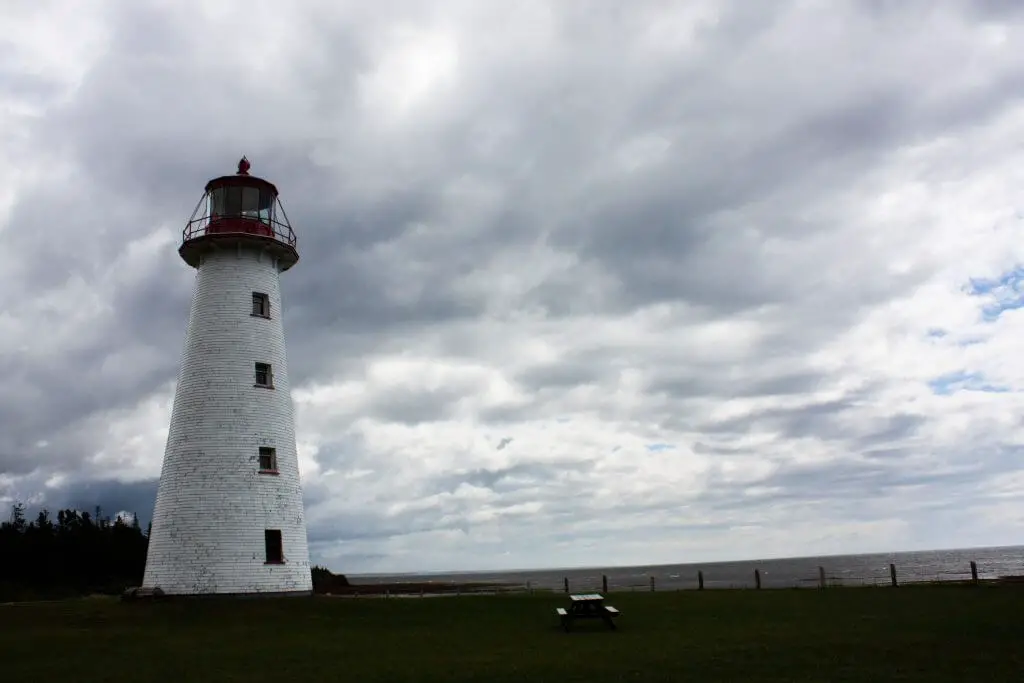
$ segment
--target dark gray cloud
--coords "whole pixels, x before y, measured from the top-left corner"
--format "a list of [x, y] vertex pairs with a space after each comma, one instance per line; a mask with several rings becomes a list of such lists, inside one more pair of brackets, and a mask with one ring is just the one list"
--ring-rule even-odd
[[[1017, 486], [1015, 392], [934, 397], [927, 380], [953, 372], [982, 372], [992, 383], [1015, 388], [1024, 374], [1009, 362], [1017, 322], [1009, 314], [983, 330], [961, 285], [969, 277], [996, 277], [1023, 257], [1002, 226], [1013, 219], [1013, 148], [1024, 62], [1016, 50], [1024, 25], [1019, 2], [843, 2], [815, 9], [794, 3], [530, 3], [520, 6], [394, 1], [358, 8], [299, 2], [290, 12], [136, 3], [58, 14], [56, 5], [0, 13], [13, 38], [0, 47], [0, 129], [0, 286], [0, 500], [127, 509], [151, 507], [194, 274], [175, 255], [181, 230], [209, 177], [229, 172], [243, 153], [274, 183], [299, 237], [301, 261], [282, 281], [313, 557], [360, 570], [601, 562], [590, 542], [620, 537], [623, 561], [672, 561], [684, 549], [729, 556], [731, 543], [750, 544], [752, 554], [819, 552], [821, 538], [871, 545], [914, 544], [940, 499], [1000, 506], [1005, 486]], [[934, 326], [985, 340], [969, 348], [927, 337]], [[763, 517], [788, 536], [744, 536]], [[45, 45], [66, 45], [66, 57], [46, 56]], [[979, 531], [963, 521], [961, 542]]]
[[140, 524], [148, 524], [151, 518], [152, 507], [156, 494], [156, 480], [125, 484], [118, 482], [102, 481], [71, 485], [53, 497], [53, 503], [60, 508], [68, 508], [92, 511], [95, 505], [102, 504], [102, 514], [113, 516], [122, 511], [139, 516]]

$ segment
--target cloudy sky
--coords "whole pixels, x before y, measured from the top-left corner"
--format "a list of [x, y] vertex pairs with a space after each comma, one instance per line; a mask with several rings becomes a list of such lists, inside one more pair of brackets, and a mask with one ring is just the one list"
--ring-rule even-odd
[[549, 1], [411, 0], [92, 2], [13, 0], [0, 10], [0, 502], [151, 513], [195, 274], [175, 254], [181, 231], [208, 178], [232, 172], [241, 154], [280, 188], [303, 260], [281, 278], [312, 558], [342, 573], [652, 563], [1008, 544], [1024, 542], [1024, 212], [1024, 4], [1009, 0]]

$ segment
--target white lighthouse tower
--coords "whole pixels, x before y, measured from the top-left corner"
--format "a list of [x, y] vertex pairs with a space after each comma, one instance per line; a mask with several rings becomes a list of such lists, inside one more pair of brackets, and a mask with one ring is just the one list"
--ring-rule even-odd
[[142, 590], [171, 594], [311, 594], [312, 586], [282, 319], [279, 274], [297, 263], [296, 239], [272, 183], [248, 174], [250, 164], [243, 156], [236, 173], [208, 181], [204, 195], [183, 232], [179, 254], [186, 263], [198, 270], [155, 506]]

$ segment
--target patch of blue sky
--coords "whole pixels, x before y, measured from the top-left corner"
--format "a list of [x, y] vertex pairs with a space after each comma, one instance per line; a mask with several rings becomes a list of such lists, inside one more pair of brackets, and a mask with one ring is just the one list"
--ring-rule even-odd
[[957, 345], [961, 347], [965, 347], [983, 343], [987, 341], [987, 338], [981, 337], [967, 337], [961, 339], [957, 341]]
[[966, 291], [969, 296], [982, 297], [990, 301], [982, 308], [982, 316], [985, 321], [994, 321], [1005, 311], [1017, 309], [1024, 307], [1024, 266], [1019, 266], [995, 278], [970, 278]]
[[646, 449], [651, 452], [660, 452], [675, 449], [675, 446], [670, 444], [664, 443], [654, 443], [652, 444], [647, 444]]
[[987, 336], [951, 336], [951, 333], [945, 330], [934, 328], [930, 328], [926, 334], [927, 338], [938, 341], [945, 340], [939, 343], [945, 344], [952, 343], [959, 347], [966, 347], [987, 342]]
[[934, 394], [949, 395], [961, 391], [979, 391], [989, 393], [1003, 393], [1011, 391], [1008, 387], [996, 385], [988, 382], [981, 373], [971, 373], [960, 371], [940, 376], [929, 381], [928, 384]]
[[928, 329], [925, 334], [926, 338], [933, 340], [933, 343], [945, 345], [950, 344], [960, 347], [966, 347], [983, 343], [987, 341], [988, 337], [984, 334], [980, 335], [968, 336], [960, 334], [955, 334], [945, 329], [932, 327]]

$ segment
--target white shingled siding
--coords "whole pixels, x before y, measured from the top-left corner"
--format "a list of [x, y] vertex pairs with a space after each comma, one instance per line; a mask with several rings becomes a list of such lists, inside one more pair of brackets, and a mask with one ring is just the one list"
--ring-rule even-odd
[[[305, 522], [297, 459], [293, 409], [287, 369], [278, 268], [271, 259], [255, 251], [231, 249], [210, 253], [197, 270], [196, 283], [153, 519], [143, 586], [174, 594], [312, 591]], [[283, 537], [284, 564], [265, 564], [265, 529], [280, 529]], [[279, 474], [259, 474], [258, 447], [275, 447]], [[272, 364], [274, 389], [254, 387], [256, 361]], [[270, 319], [252, 316], [252, 292], [267, 293], [270, 301]]]

